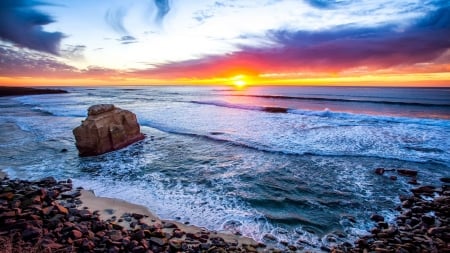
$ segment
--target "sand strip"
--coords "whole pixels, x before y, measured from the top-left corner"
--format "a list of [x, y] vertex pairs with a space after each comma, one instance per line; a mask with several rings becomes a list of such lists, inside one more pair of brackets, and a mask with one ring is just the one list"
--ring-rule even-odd
[[[168, 220], [162, 220], [154, 214], [147, 208], [144, 206], [130, 203], [123, 200], [113, 198], [101, 197], [97, 197], [92, 190], [81, 190], [81, 194], [80, 199], [82, 203], [81, 208], [87, 208], [92, 211], [96, 211], [100, 215], [100, 219], [105, 220], [111, 220], [125, 228], [132, 229], [130, 226], [130, 222], [120, 218], [129, 214], [135, 213], [144, 215], [144, 217], [141, 221], [149, 225], [162, 224], [169, 224], [167, 223], [175, 224], [178, 228], [187, 233], [196, 234], [207, 231], [205, 228], [198, 227], [193, 225], [187, 225], [176, 221]], [[225, 232], [209, 231], [212, 235], [223, 238], [226, 243], [235, 243], [241, 247], [246, 245], [250, 245], [255, 248], [260, 249], [257, 251], [261, 251], [263, 245], [250, 238]]]

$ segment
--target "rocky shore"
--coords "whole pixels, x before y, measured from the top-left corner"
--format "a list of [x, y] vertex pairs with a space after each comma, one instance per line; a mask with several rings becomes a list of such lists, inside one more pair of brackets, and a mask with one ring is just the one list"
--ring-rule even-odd
[[[114, 199], [102, 198], [95, 197], [92, 192], [84, 191], [80, 188], [73, 189], [71, 179], [57, 182], [54, 178], [50, 177], [37, 181], [11, 180], [6, 177], [1, 180], [0, 191], [0, 252], [120, 252], [259, 252], [264, 251], [265, 245], [248, 238], [227, 234], [219, 233], [196, 227], [173, 222], [160, 220], [142, 207]], [[99, 210], [91, 210], [84, 202], [95, 207], [103, 207]], [[137, 214], [136, 210], [142, 211]]]
[[[57, 181], [51, 177], [45, 178], [38, 181], [12, 180], [0, 172], [0, 252], [166, 252], [297, 252], [297, 248], [274, 249], [248, 238], [231, 234], [220, 233], [172, 221], [161, 220], [144, 207], [116, 199], [96, 197], [92, 192], [78, 188], [74, 189], [71, 180]], [[388, 224], [381, 215], [375, 214], [370, 218], [377, 223], [369, 235], [361, 237], [354, 244], [346, 243], [330, 249], [323, 248], [319, 251], [349, 252], [450, 252], [450, 178], [442, 178], [443, 187], [421, 186], [414, 188], [409, 196], [400, 196], [402, 203], [398, 208], [399, 214], [394, 224]]]
[[[400, 196], [401, 205], [396, 208], [401, 213], [397, 216], [394, 224], [388, 224], [382, 215], [375, 214], [371, 216], [371, 220], [376, 221], [376, 226], [370, 231], [370, 235], [364, 236], [357, 240], [354, 245], [340, 245], [331, 251], [335, 253], [350, 252], [375, 252], [379, 253], [388, 252], [397, 253], [420, 252], [450, 252], [450, 178], [440, 178], [443, 185], [439, 188], [429, 185], [419, 186], [415, 188], [411, 189], [411, 194], [406, 196]], [[398, 174], [411, 177], [410, 184], [417, 185], [417, 171], [405, 170], [397, 170]], [[383, 175], [385, 170], [380, 168], [375, 170], [375, 174]], [[391, 180], [397, 179], [390, 175]]]

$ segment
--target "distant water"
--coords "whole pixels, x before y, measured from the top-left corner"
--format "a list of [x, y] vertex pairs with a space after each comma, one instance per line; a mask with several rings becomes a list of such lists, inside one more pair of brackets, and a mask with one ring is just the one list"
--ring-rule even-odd
[[[35, 179], [50, 175], [60, 179], [73, 178], [76, 184], [92, 189], [100, 196], [116, 197], [147, 206], [162, 218], [175, 219], [215, 230], [225, 230], [246, 235], [269, 244], [282, 247], [281, 241], [315, 250], [341, 242], [352, 241], [373, 226], [369, 219], [371, 214], [380, 213], [392, 220], [401, 194], [406, 194], [411, 187], [407, 178], [399, 176], [397, 182], [372, 173], [376, 167], [418, 169], [420, 183], [439, 185], [439, 177], [450, 176], [450, 89], [416, 88], [254, 87], [239, 91], [226, 87], [123, 87], [119, 88], [67, 88], [69, 94], [61, 94], [0, 98], [0, 168], [13, 177]], [[136, 113], [146, 139], [125, 149], [96, 157], [78, 158], [72, 131], [84, 118], [88, 107], [99, 103], [111, 103]], [[273, 234], [278, 240], [271, 240], [264, 234]]]

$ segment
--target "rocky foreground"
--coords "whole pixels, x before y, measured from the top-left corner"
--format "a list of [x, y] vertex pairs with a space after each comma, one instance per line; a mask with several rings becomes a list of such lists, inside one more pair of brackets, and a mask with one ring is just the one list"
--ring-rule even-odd
[[[440, 180], [444, 183], [441, 188], [429, 185], [417, 187], [411, 190], [412, 195], [406, 196], [400, 196], [401, 204], [397, 209], [401, 213], [397, 216], [395, 224], [388, 224], [382, 216], [375, 214], [370, 218], [378, 224], [371, 230], [371, 234], [363, 237], [356, 241], [354, 245], [340, 245], [331, 251], [335, 253], [348, 252], [375, 252], [379, 253], [388, 252], [397, 253], [420, 252], [428, 252], [433, 253], [450, 252], [450, 178], [443, 178]], [[411, 176], [410, 184], [417, 184], [415, 177], [418, 172], [407, 170], [398, 170], [399, 174]], [[381, 175], [385, 172], [378, 169], [374, 173]]]
[[190, 230], [176, 223], [153, 220], [149, 223], [144, 222], [147, 216], [139, 213], [126, 213], [118, 217], [113, 216], [106, 221], [100, 219], [100, 211], [90, 211], [87, 207], [81, 208], [82, 202], [79, 198], [81, 194], [81, 188], [73, 189], [71, 180], [57, 182], [54, 178], [50, 177], [34, 182], [19, 180], [2, 179], [0, 187], [0, 252], [127, 252], [137, 253], [142, 252], [254, 252], [261, 251], [266, 245], [255, 243], [247, 243], [213, 232], [202, 229]]
[[[263, 244], [249, 240], [245, 241], [199, 228], [192, 230], [179, 223], [159, 220], [146, 214], [136, 213], [123, 213], [119, 216], [110, 215], [106, 221], [101, 219], [101, 211], [92, 211], [87, 207], [82, 207], [81, 188], [73, 189], [71, 180], [57, 182], [54, 178], [50, 177], [34, 182], [4, 178], [0, 185], [0, 252], [131, 252], [135, 253], [144, 252], [294, 252], [298, 249], [289, 247], [283, 250], [268, 248]], [[354, 245], [347, 243], [331, 249], [332, 252], [450, 252], [450, 178], [442, 178], [444, 185], [440, 188], [429, 186], [421, 186], [411, 190], [412, 195], [400, 197], [402, 202], [398, 209], [400, 213], [395, 224], [388, 224], [381, 215], [374, 215], [370, 218], [378, 224], [371, 230], [371, 234], [356, 241]], [[323, 247], [322, 251], [331, 251]]]

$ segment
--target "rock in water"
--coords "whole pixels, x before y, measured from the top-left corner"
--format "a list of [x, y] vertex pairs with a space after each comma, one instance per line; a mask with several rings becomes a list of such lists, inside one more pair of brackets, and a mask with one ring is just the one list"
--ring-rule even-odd
[[101, 104], [92, 106], [88, 110], [88, 116], [79, 126], [72, 130], [76, 140], [76, 145], [79, 151], [79, 156], [93, 156], [120, 149], [140, 140], [144, 139], [144, 135], [140, 132], [140, 128], [135, 114], [129, 111], [118, 108], [111, 104]]

